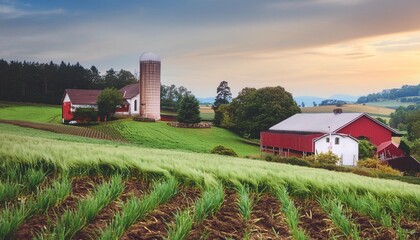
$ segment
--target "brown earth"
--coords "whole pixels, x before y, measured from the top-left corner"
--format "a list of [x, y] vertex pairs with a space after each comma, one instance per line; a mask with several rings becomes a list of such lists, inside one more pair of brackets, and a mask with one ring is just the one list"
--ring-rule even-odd
[[149, 183], [142, 179], [133, 177], [125, 181], [124, 185], [124, 191], [117, 199], [100, 211], [93, 221], [91, 222], [76, 235], [73, 239], [98, 239], [101, 229], [105, 230], [106, 226], [109, 225], [116, 213], [121, 210], [121, 205], [125, 202], [132, 196], [141, 197], [144, 193], [148, 191], [150, 187]]
[[296, 198], [294, 201], [295, 205], [299, 210], [299, 227], [306, 232], [310, 239], [329, 239], [333, 237], [337, 237], [337, 229], [334, 225], [332, 221], [328, 216], [322, 209], [317, 202], [312, 199], [306, 199], [304, 200]]
[[95, 185], [99, 184], [103, 181], [103, 177], [99, 177], [83, 176], [85, 177], [72, 178], [72, 191], [69, 196], [56, 206], [47, 210], [45, 214], [36, 215], [32, 217], [19, 226], [16, 232], [14, 237], [17, 239], [31, 239], [42, 232], [46, 230], [50, 225], [56, 221], [58, 216], [62, 215], [63, 212], [70, 209], [75, 209], [79, 200], [85, 197], [93, 190]]
[[279, 201], [274, 197], [266, 193], [265, 193], [260, 196], [259, 200], [256, 201], [251, 214], [251, 217], [248, 228], [250, 232], [250, 239], [291, 239], [291, 237], [285, 217], [282, 213]]
[[409, 235], [408, 239], [420, 239], [420, 222], [410, 220], [403, 218], [400, 223], [401, 227], [401, 228], [406, 229], [409, 231]]
[[242, 239], [244, 235], [246, 228], [246, 224], [242, 217], [240, 213], [237, 205], [237, 201], [238, 195], [232, 190], [225, 190], [225, 198], [220, 210], [212, 216], [206, 219], [200, 224], [193, 227], [189, 234], [188, 239], [192, 240], [197, 239]]
[[373, 239], [388, 240], [397, 239], [397, 236], [395, 230], [387, 228], [382, 226], [377, 222], [369, 217], [365, 215], [363, 215], [357, 212], [352, 212], [350, 213], [351, 219], [357, 226], [359, 230], [359, 236], [364, 239]]
[[181, 188], [179, 193], [173, 197], [170, 201], [161, 205], [147, 216], [146, 218], [139, 221], [129, 228], [126, 232], [121, 239], [123, 240], [140, 239], [167, 239], [167, 227], [169, 222], [172, 222], [177, 211], [181, 211], [194, 204], [194, 202], [198, 199], [200, 195], [200, 190], [193, 188]]

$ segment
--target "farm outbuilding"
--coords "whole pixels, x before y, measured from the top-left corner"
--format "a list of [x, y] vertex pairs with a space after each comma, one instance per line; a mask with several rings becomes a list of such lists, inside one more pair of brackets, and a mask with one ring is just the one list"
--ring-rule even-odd
[[393, 136], [401, 136], [398, 132], [365, 113], [337, 113], [310, 113], [296, 114], [289, 118], [273, 126], [267, 131], [261, 132], [261, 151], [276, 154], [283, 156], [304, 156], [324, 152], [327, 150], [332, 152], [341, 157], [341, 164], [346, 165], [356, 165], [358, 158], [358, 144], [357, 139], [367, 139], [373, 143], [376, 147], [385, 142], [391, 141]]
[[[123, 94], [124, 103], [115, 109], [115, 114], [126, 115], [139, 115], [144, 118], [148, 118], [156, 120], [160, 120], [160, 88], [161, 84], [160, 80], [161, 70], [161, 61], [158, 55], [151, 52], [144, 52], [140, 58], [140, 72], [139, 83], [127, 85], [119, 90]], [[81, 108], [91, 108], [97, 111], [97, 97], [101, 94], [101, 90], [70, 89], [66, 89], [62, 99], [62, 119], [63, 123], [68, 123], [72, 121], [81, 121], [81, 119], [75, 119], [74, 116], [76, 109]]]

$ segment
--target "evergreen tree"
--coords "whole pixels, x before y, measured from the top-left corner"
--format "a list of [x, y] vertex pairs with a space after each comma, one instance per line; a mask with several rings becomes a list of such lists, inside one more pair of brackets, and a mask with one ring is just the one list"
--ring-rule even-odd
[[179, 105], [177, 113], [177, 121], [181, 122], [182, 123], [187, 123], [191, 124], [198, 123], [201, 121], [199, 108], [199, 103], [195, 96], [191, 94], [185, 94], [182, 98]]
[[212, 107], [214, 109], [212, 110], [217, 110], [220, 105], [225, 104], [229, 104], [230, 100], [231, 102], [232, 96], [231, 91], [229, 85], [228, 87], [228, 82], [224, 81], [222, 81], [217, 88], [217, 95], [215, 99], [215, 101]]
[[99, 115], [102, 117], [111, 117], [114, 115], [116, 107], [119, 105], [123, 104], [123, 97], [121, 92], [114, 88], [107, 88], [99, 95], [97, 100], [98, 108]]

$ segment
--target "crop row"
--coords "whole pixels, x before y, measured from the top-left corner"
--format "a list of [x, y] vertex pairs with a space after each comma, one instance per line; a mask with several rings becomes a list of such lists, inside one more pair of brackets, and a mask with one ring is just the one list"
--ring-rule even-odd
[[39, 123], [23, 121], [5, 120], [0, 120], [0, 123], [6, 123], [15, 125], [23, 127], [31, 128], [63, 134], [78, 136], [99, 139], [106, 140], [123, 141], [122, 137], [116, 136], [111, 136], [101, 131], [91, 128], [86, 127], [70, 126], [56, 124], [44, 123]]
[[[408, 216], [404, 211], [406, 205], [396, 199], [381, 200], [370, 194], [360, 194], [331, 192], [315, 196], [303, 195], [285, 185], [278, 185], [262, 191], [246, 184], [238, 183], [234, 185], [226, 186], [217, 181], [210, 179], [203, 184], [185, 185], [185, 179], [178, 179], [172, 176], [160, 177], [143, 176], [142, 178], [134, 178], [126, 173], [120, 173], [95, 177], [70, 177], [76, 172], [47, 173], [43, 169], [27, 168], [8, 170], [0, 176], [2, 181], [17, 182], [29, 182], [25, 176], [27, 172], [40, 172], [44, 177], [34, 185], [36, 191], [21, 189], [19, 194], [3, 201], [0, 216], [0, 239], [23, 239], [27, 238], [48, 239], [71, 239], [83, 233], [92, 238], [107, 239], [119, 239], [142, 238], [143, 233], [136, 230], [136, 226], [150, 223], [150, 214], [155, 219], [161, 211], [167, 216], [154, 222], [157, 236], [172, 239], [193, 239], [197, 237], [222, 238], [286, 238], [290, 236], [294, 239], [333, 238], [381, 238], [385, 237], [403, 239], [416, 238], [420, 237], [418, 216]], [[188, 189], [201, 189], [199, 194], [188, 198]], [[99, 223], [98, 216], [106, 216], [105, 225]], [[315, 229], [317, 221], [330, 223]], [[312, 224], [305, 224], [305, 218], [311, 218]], [[109, 206], [114, 206], [113, 212], [109, 212]], [[15, 201], [24, 196], [25, 201]], [[145, 182], [154, 182], [150, 187]], [[85, 231], [91, 227], [94, 231]], [[279, 226], [283, 221], [283, 227]]]

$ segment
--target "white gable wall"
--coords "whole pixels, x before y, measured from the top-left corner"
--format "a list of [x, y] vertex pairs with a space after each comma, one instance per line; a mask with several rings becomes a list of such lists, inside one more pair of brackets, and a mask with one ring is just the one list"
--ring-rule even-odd
[[70, 99], [67, 93], [66, 92], [63, 102], [70, 102]]
[[[135, 115], [139, 114], [140, 102], [140, 94], [137, 94], [136, 96], [130, 99], [127, 99], [127, 100], [130, 105], [129, 112], [130, 110], [130, 115]], [[135, 105], [137, 106], [135, 110]], [[136, 104], [135, 103], [135, 101], [138, 103]]]
[[[315, 141], [315, 154], [324, 153], [328, 153], [331, 146], [331, 151], [336, 155], [342, 159], [339, 165], [353, 165], [351, 166], [357, 165], [358, 157], [359, 153], [358, 146], [358, 142], [351, 137], [337, 134], [332, 134], [329, 142], [327, 142], [327, 138], [330, 138], [330, 135], [325, 135]], [[336, 138], [338, 138], [338, 144], [336, 144]]]

